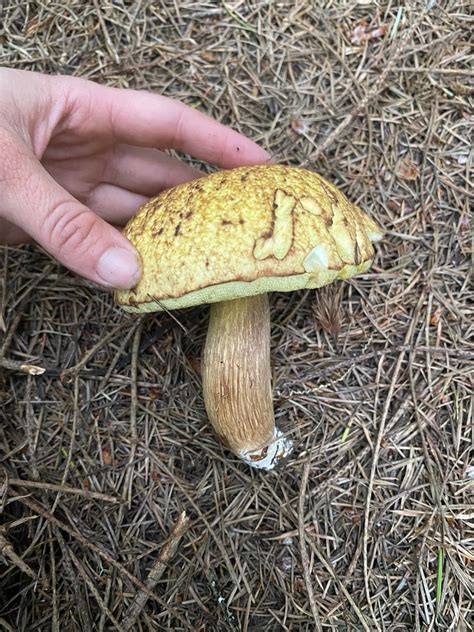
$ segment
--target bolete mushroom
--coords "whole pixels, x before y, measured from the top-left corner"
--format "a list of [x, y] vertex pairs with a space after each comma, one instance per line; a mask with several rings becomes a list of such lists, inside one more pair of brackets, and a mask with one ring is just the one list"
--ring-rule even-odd
[[211, 303], [210, 321], [203, 356], [203, 390], [207, 414], [220, 441], [247, 463], [258, 468], [270, 469], [291, 451], [292, 444], [275, 425], [272, 393], [270, 355], [270, 312], [267, 293], [273, 291], [284, 292], [306, 288], [319, 288], [337, 279], [347, 279], [370, 268], [374, 255], [373, 242], [381, 238], [382, 232], [375, 222], [353, 204], [333, 185], [316, 173], [300, 168], [277, 165], [260, 165], [220, 171], [162, 192], [144, 205], [126, 227], [124, 233], [137, 249], [142, 259], [143, 273], [141, 280], [133, 290], [116, 292], [116, 301], [126, 310], [136, 312], [170, 310]]

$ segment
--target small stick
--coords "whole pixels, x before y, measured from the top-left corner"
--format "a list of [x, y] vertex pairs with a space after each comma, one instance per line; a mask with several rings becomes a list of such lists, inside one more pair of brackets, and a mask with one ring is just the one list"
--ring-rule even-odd
[[[69, 535], [84, 546], [98, 555], [105, 561], [112, 566], [117, 569], [122, 576], [127, 578], [131, 583], [147, 594], [149, 598], [160, 604], [166, 611], [172, 613], [174, 617], [180, 621], [186, 630], [191, 630], [193, 629], [183, 617], [157, 595], [152, 592], [138, 579], [110, 554], [92, 542], [75, 529], [62, 522], [48, 511], [38, 502], [28, 497], [18, 497], [17, 501], [29, 507], [29, 509], [45, 518], [53, 525]], [[9, 490], [8, 495], [14, 496], [13, 492]]]
[[124, 629], [117, 620], [104, 602], [93, 582], [82, 564], [75, 555], [71, 549], [68, 552], [72, 562], [76, 567], [80, 575], [84, 580], [87, 586], [94, 597], [101, 610], [110, 620], [114, 624], [115, 628], [118, 632], [124, 632]]
[[7, 369], [7, 370], [20, 372], [35, 376], [45, 373], [46, 369], [42, 367], [8, 359], [0, 356], [0, 367]]
[[[161, 551], [155, 563], [150, 571], [145, 586], [150, 593], [153, 590], [166, 569], [170, 560], [174, 555], [183, 536], [189, 524], [189, 519], [184, 511], [180, 515]], [[140, 613], [143, 609], [148, 599], [148, 594], [140, 590], [129, 607], [122, 621], [121, 628], [127, 632], [132, 629]]]
[[45, 590], [48, 586], [47, 580], [39, 577], [15, 552], [10, 542], [0, 533], [0, 554], [36, 582], [40, 583]]
[[86, 498], [91, 499], [114, 503], [121, 503], [123, 502], [121, 498], [110, 496], [106, 494], [83, 489], [74, 488], [62, 485], [12, 478], [8, 479], [9, 484], [15, 486], [20, 486], [28, 488], [33, 488], [47, 490], [60, 493], [67, 493], [82, 496]]
[[75, 598], [77, 615], [79, 619], [80, 629], [85, 630], [92, 630], [92, 625], [90, 621], [89, 611], [83, 594], [82, 583], [76, 581], [76, 575], [71, 561], [71, 557], [69, 553], [69, 549], [64, 539], [60, 529], [53, 525], [49, 524], [49, 528], [52, 530], [61, 549], [62, 555], [61, 561], [63, 566], [62, 572], [67, 580], [70, 584]]
[[8, 350], [14, 335], [17, 329], [22, 317], [22, 313], [18, 312], [15, 316], [12, 323], [9, 328], [4, 337], [0, 351], [0, 357], [4, 357]]

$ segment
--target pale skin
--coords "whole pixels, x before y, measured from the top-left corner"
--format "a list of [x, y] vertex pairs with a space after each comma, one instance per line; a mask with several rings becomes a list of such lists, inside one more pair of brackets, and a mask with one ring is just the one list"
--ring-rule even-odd
[[165, 149], [177, 149], [206, 162], [226, 168], [269, 161], [269, 154], [247, 138], [198, 111], [174, 100], [149, 92], [110, 88], [79, 78], [57, 76], [0, 68], [0, 245], [36, 242], [70, 270], [104, 287], [129, 289], [138, 282], [141, 274], [139, 257], [130, 243], [119, 230], [147, 199], [161, 190], [202, 175], [199, 171], [165, 153]]

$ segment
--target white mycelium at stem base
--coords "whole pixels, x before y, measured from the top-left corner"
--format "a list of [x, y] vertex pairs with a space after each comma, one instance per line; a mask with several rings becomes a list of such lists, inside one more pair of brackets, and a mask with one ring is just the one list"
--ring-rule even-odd
[[217, 435], [223, 444], [250, 465], [263, 469], [271, 469], [291, 452], [292, 443], [275, 427], [273, 405], [270, 354], [270, 313], [267, 293], [254, 296], [212, 304], [209, 326], [203, 357], [203, 384], [205, 405], [210, 420]]

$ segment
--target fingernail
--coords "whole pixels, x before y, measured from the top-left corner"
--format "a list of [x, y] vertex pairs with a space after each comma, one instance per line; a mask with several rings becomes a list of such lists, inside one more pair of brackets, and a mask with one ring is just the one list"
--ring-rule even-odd
[[130, 250], [118, 247], [114, 247], [106, 251], [101, 257], [98, 262], [96, 271], [103, 283], [109, 286], [120, 289], [129, 289], [135, 286], [139, 280], [141, 275], [141, 267], [138, 255]]

